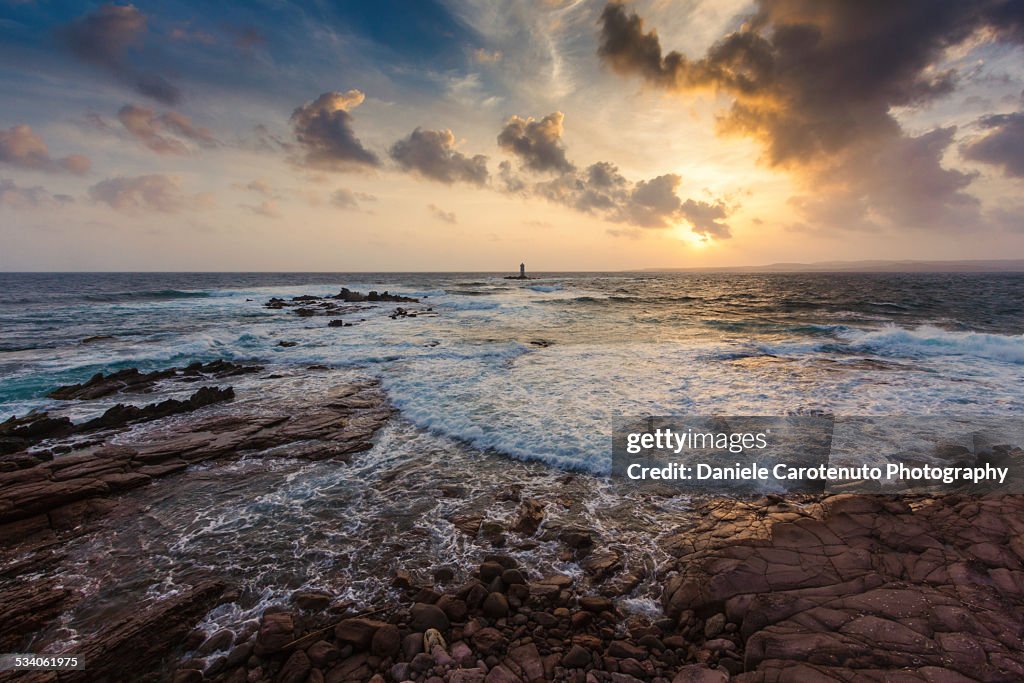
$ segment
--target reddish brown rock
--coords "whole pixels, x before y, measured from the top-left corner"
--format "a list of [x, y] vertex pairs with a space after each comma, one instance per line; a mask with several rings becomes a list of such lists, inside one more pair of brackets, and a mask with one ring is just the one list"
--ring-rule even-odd
[[388, 624], [367, 618], [350, 618], [341, 621], [334, 627], [334, 636], [338, 642], [350, 644], [361, 650], [368, 650], [377, 631]]

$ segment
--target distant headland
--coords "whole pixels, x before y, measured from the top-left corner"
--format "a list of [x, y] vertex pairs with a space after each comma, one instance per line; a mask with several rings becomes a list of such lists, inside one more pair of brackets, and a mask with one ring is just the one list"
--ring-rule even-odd
[[1008, 259], [1004, 260], [959, 260], [937, 261], [915, 260], [885, 260], [831, 261], [807, 263], [779, 263], [757, 266], [712, 267], [694, 268], [646, 268], [642, 272], [719, 272], [730, 273], [813, 272], [922, 273], [960, 272], [964, 273], [979, 272], [1024, 272], [1024, 259]]

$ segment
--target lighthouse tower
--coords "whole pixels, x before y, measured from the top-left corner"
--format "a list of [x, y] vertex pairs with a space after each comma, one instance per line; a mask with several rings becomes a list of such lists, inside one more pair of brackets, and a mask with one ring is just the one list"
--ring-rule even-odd
[[521, 278], [525, 279], [526, 275], [525, 274], [525, 264], [521, 262], [520, 267], [520, 278]]

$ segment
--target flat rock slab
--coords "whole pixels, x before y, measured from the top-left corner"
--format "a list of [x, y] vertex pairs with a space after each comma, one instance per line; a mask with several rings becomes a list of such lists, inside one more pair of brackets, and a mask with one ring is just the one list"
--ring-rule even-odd
[[905, 681], [961, 680], [1006, 681], [1024, 678], [1024, 496], [982, 497], [957, 496], [911, 499], [840, 495], [803, 507], [745, 516], [742, 503], [730, 510], [712, 509], [708, 516], [720, 523], [710, 538], [692, 535], [668, 542], [677, 553], [676, 573], [665, 585], [662, 603], [669, 617], [690, 621], [722, 612], [739, 627], [733, 639], [743, 656], [743, 672], [732, 679], [748, 683], [787, 680], [847, 680], [876, 677], [897, 669]]
[[384, 395], [375, 382], [349, 384], [332, 389], [318, 402], [313, 395], [307, 408], [298, 413], [259, 406], [259, 413], [213, 411], [164, 426], [159, 420], [144, 430], [117, 434], [117, 446], [108, 443], [113, 433], [84, 448], [43, 461], [15, 454], [7, 462], [23, 465], [10, 471], [0, 472], [0, 539], [14, 535], [6, 531], [9, 524], [52, 512], [66, 505], [148, 484], [151, 480], [181, 471], [190, 464], [292, 446], [275, 455], [290, 455], [307, 459], [346, 458], [352, 453], [371, 448], [371, 438], [393, 413]]

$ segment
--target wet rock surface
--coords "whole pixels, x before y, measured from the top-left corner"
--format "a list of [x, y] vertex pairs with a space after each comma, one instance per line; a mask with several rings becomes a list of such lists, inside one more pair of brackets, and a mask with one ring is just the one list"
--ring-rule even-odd
[[1019, 497], [907, 499], [844, 495], [821, 499], [704, 502], [695, 506], [693, 525], [663, 539], [675, 556], [658, 570], [664, 614], [643, 616], [622, 608], [630, 588], [594, 594], [603, 581], [591, 575], [540, 574], [500, 551], [484, 556], [469, 574], [437, 571], [432, 582], [402, 569], [395, 572], [392, 599], [376, 608], [353, 613], [325, 598], [267, 610], [250, 632], [219, 645], [223, 654], [204, 657], [202, 644], [165, 674], [170, 680], [251, 681], [580, 681], [701, 683], [803, 680], [1020, 681], [1022, 632], [1020, 519], [1024, 502]]
[[[343, 590], [291, 590], [284, 600], [228, 627], [200, 624], [218, 605], [235, 604], [239, 591], [210, 572], [189, 574], [182, 587], [127, 614], [112, 615], [78, 638], [74, 649], [90, 661], [89, 673], [0, 675], [0, 680], [287, 681], [538, 681], [767, 682], [797, 680], [1015, 681], [1024, 678], [1024, 499], [1017, 497], [772, 496], [753, 501], [684, 501], [665, 495], [663, 515], [636, 528], [656, 544], [639, 550], [566, 513], [591, 503], [579, 497], [581, 476], [559, 474], [547, 488], [510, 483], [484, 501], [466, 470], [439, 480], [426, 476], [432, 465], [414, 460], [391, 462], [373, 487], [394, 504], [381, 514], [405, 515], [403, 494], [422, 481], [449, 504], [435, 521], [453, 530], [448, 544], [473, 558], [433, 555], [433, 566], [406, 564], [409, 539], [439, 532], [414, 525], [402, 536], [376, 538], [397, 565], [374, 603], [355, 605]], [[229, 404], [134, 424], [117, 423], [80, 434], [56, 417], [16, 423], [43, 441], [0, 457], [0, 650], [13, 652], [31, 648], [33, 635], [55, 627], [81, 596], [54, 575], [54, 567], [67, 562], [68, 543], [114, 513], [127, 491], [152, 484], [172, 488], [174, 479], [156, 481], [195, 466], [272, 452], [290, 458], [346, 462], [371, 447], [374, 436], [393, 414], [381, 389], [374, 382], [352, 381], [310, 394], [301, 410], [265, 402], [228, 411]], [[637, 609], [636, 600], [654, 595], [661, 606]]]
[[119, 393], [144, 393], [152, 391], [157, 382], [169, 379], [177, 379], [185, 381], [197, 381], [203, 379], [220, 379], [258, 372], [262, 370], [261, 366], [249, 364], [238, 364], [222, 360], [205, 363], [194, 363], [182, 368], [173, 368], [145, 373], [136, 368], [129, 368], [108, 374], [98, 373], [84, 383], [58, 387], [47, 394], [48, 397], [63, 400], [91, 400]]
[[[108, 409], [100, 416], [84, 422], [74, 423], [67, 417], [52, 417], [46, 412], [11, 418], [0, 424], [0, 453], [15, 455], [0, 461], [0, 472], [20, 469], [24, 458], [19, 458], [18, 454], [43, 441], [62, 438], [107, 429], [115, 429], [139, 422], [154, 420], [181, 413], [190, 412], [212, 404], [234, 399], [233, 387], [201, 387], [187, 399], [170, 399], [141, 406], [118, 404]], [[57, 451], [66, 452], [71, 448], [65, 444], [58, 444]], [[34, 455], [43, 457], [52, 456], [52, 451]]]
[[[163, 412], [173, 399], [143, 407], [115, 406], [118, 413], [151, 417], [142, 431], [125, 427], [131, 420], [106, 420], [101, 426], [89, 427], [89, 439], [81, 440], [78, 426], [64, 420], [51, 420], [58, 428], [39, 429], [38, 419], [12, 422], [18, 427], [45, 435], [47, 449], [20, 450], [0, 458], [0, 614], [0, 649], [6, 652], [25, 651], [39, 632], [56, 627], [58, 619], [81, 598], [54, 574], [65, 561], [65, 543], [86, 533], [118, 507], [121, 495], [142, 485], [175, 486], [158, 480], [183, 472], [191, 465], [229, 460], [282, 448], [292, 457], [309, 460], [335, 459], [344, 464], [353, 453], [370, 448], [373, 435], [386, 423], [393, 411], [374, 382], [354, 382], [335, 386], [319, 396], [310, 396], [308, 409], [297, 415], [286, 408], [200, 412], [164, 425], [162, 419], [177, 411]], [[59, 680], [168, 680], [169, 662], [187, 648], [187, 637], [197, 622], [215, 606], [228, 588], [217, 576], [197, 576], [167, 596], [97, 624], [74, 648], [89, 661], [88, 673], [61, 672]], [[295, 596], [296, 605], [309, 609], [325, 607], [324, 596], [307, 593]], [[28, 678], [0, 673], [0, 680], [58, 680], [51, 673]], [[209, 677], [226, 665], [210, 662], [202, 672]], [[210, 651], [222, 649], [224, 642], [211, 642], [205, 648]], [[204, 386], [190, 400], [208, 391]]]
[[[286, 299], [274, 297], [265, 302], [264, 307], [273, 310], [290, 309], [294, 315], [301, 317], [329, 316], [338, 319], [344, 314], [349, 314], [374, 307], [358, 305], [359, 304], [400, 303], [418, 303], [420, 299], [393, 294], [387, 291], [379, 292], [372, 290], [365, 294], [342, 288], [338, 294], [331, 296], [301, 295]], [[332, 327], [344, 327], [353, 324], [340, 320], [332, 320], [328, 325]], [[403, 315], [415, 317], [417, 311], [407, 311]], [[398, 311], [405, 311], [399, 307]]]
[[[50, 514], [68, 504], [149, 483], [153, 479], [185, 469], [190, 464], [239, 455], [243, 453], [299, 443], [289, 454], [306, 459], [344, 458], [371, 446], [370, 440], [391, 414], [383, 394], [373, 382], [339, 386], [301, 415], [263, 411], [260, 415], [233, 414], [204, 416], [162, 431], [148, 432], [136, 439], [129, 434], [111, 443], [112, 432], [82, 443], [70, 443], [68, 451], [55, 457], [51, 451], [12, 453], [0, 461], [0, 538], [10, 536], [5, 524], [43, 514]], [[124, 425], [132, 420], [107, 420], [113, 410], [119, 415], [165, 417], [178, 411], [166, 409], [169, 404], [182, 404], [170, 399], [141, 408], [115, 406], [98, 419], [72, 428], [69, 433]], [[213, 399], [234, 396], [232, 391], [202, 388], [189, 401], [191, 410], [217, 401], [203, 399], [207, 394]], [[37, 420], [17, 429], [32, 430]]]

